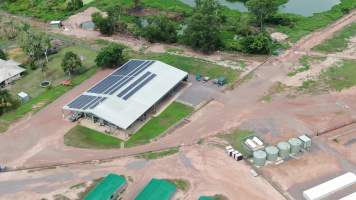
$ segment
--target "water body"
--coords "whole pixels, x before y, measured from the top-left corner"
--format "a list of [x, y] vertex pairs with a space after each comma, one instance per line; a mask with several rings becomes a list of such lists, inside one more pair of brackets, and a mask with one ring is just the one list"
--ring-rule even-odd
[[[341, 0], [290, 0], [285, 4], [281, 6], [280, 7], [280, 12], [285, 13], [290, 13], [297, 14], [308, 17], [308, 16], [312, 16], [314, 13], [318, 13], [330, 10], [333, 6], [339, 4]], [[217, 0], [221, 3], [220, 4], [228, 7], [234, 10], [238, 10], [242, 12], [246, 12], [248, 11], [244, 3], [240, 2], [230, 2], [226, 0]], [[187, 4], [191, 6], [195, 6], [195, 0], [181, 0], [182, 2]]]

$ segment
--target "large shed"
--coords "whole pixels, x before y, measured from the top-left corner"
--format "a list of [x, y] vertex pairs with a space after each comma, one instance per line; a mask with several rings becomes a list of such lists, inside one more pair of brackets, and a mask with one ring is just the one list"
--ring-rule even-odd
[[176, 191], [176, 186], [172, 183], [166, 180], [162, 179], [152, 179], [145, 187], [136, 197], [135, 200], [169, 200], [172, 198]]
[[119, 128], [126, 130], [137, 120], [142, 116], [151, 108], [178, 86], [181, 82], [187, 78], [188, 73], [159, 61], [149, 60], [130, 60], [101, 81], [75, 99], [67, 105], [62, 108], [65, 110], [69, 110], [73, 112], [81, 112], [92, 118], [97, 118], [103, 120], [109, 125], [113, 125]]
[[84, 200], [109, 200], [116, 199], [123, 190], [127, 187], [127, 183], [125, 177], [114, 174], [109, 174], [101, 181], [96, 185], [94, 189], [91, 190], [84, 198]]

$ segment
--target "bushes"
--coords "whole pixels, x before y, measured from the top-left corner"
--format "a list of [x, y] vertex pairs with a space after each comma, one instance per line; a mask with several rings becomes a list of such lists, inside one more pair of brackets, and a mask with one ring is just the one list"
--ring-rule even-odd
[[3, 50], [1, 48], [0, 51], [0, 59], [5, 60], [7, 60], [7, 56]]
[[163, 16], [159, 16], [161, 17], [156, 17], [149, 19], [148, 23], [150, 23], [145, 27], [143, 28], [142, 32], [142, 36], [146, 38], [148, 41], [153, 42], [158, 42], [175, 43], [177, 40], [177, 32], [178, 26], [177, 26], [171, 21], [167, 18]]
[[6, 90], [0, 90], [0, 115], [1, 115], [7, 112], [15, 109], [19, 106], [19, 102], [15, 99], [13, 99], [9, 92]]
[[263, 54], [267, 54], [271, 53], [272, 45], [272, 40], [268, 34], [266, 33], [258, 33], [260, 34], [247, 36], [241, 39], [240, 43], [242, 47], [242, 51], [247, 52], [245, 53]]
[[112, 68], [119, 66], [126, 62], [126, 57], [123, 52], [124, 48], [123, 46], [116, 44], [110, 44], [109, 46], [101, 50], [97, 56], [95, 60], [95, 61], [98, 66]]
[[127, 25], [124, 21], [120, 20], [121, 16], [122, 8], [119, 6], [113, 6], [115, 7], [111, 7], [108, 11], [108, 16], [104, 17], [101, 13], [97, 12], [92, 14], [92, 20], [95, 25], [100, 32], [105, 35], [111, 35], [117, 32], [118, 32], [122, 33], [127, 31]]
[[67, 4], [67, 10], [72, 11], [78, 10], [79, 9], [83, 7], [83, 1], [81, 0], [70, 0]]

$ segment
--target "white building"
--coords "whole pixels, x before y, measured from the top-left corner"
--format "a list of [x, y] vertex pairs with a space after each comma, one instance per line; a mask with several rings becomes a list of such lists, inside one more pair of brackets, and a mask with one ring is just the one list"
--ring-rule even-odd
[[67, 111], [84, 113], [86, 117], [92, 118], [95, 121], [99, 121], [104, 124], [126, 130], [136, 121], [143, 116], [161, 100], [166, 96], [184, 80], [188, 77], [188, 73], [159, 61], [147, 60], [130, 60], [101, 81], [75, 99], [67, 105], [62, 108]]
[[18, 79], [22, 77], [21, 76], [26, 70], [18, 65], [20, 65], [21, 64], [11, 60], [6, 60], [8, 61], [2, 60], [0, 58], [0, 85], [1, 87], [5, 87], [9, 84]]

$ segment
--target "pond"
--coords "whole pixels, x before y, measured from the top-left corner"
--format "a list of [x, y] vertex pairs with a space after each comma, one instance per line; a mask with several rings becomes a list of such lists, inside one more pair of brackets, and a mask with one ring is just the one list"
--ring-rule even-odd
[[[288, 3], [284, 4], [285, 5], [280, 6], [280, 12], [285, 13], [290, 13], [297, 14], [308, 17], [313, 15], [313, 13], [317, 13], [326, 11], [330, 10], [333, 6], [339, 4], [341, 0], [289, 0]], [[227, 0], [217, 0], [221, 3], [220, 4], [228, 7], [232, 9], [241, 11], [242, 12], [247, 12], [247, 9], [243, 2], [231, 2]], [[191, 6], [195, 6], [195, 0], [181, 0], [182, 2], [187, 4]]]

